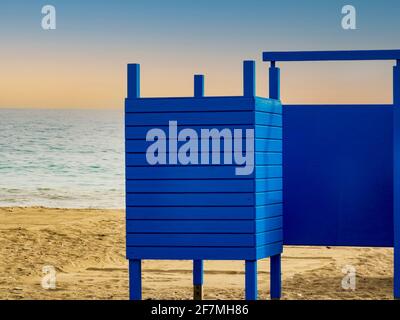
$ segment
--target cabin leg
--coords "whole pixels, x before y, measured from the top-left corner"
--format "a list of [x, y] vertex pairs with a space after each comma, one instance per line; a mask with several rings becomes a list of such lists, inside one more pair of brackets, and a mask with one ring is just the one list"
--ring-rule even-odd
[[257, 300], [257, 260], [246, 260], [245, 265], [245, 296], [246, 300]]
[[394, 299], [400, 299], [400, 60], [397, 60], [396, 65], [393, 70], [393, 96], [394, 100], [393, 121], [393, 133], [394, 131], [393, 140], [393, 155], [394, 153], [393, 162], [393, 188], [394, 186], [393, 196], [394, 204], [393, 202], [394, 240]]
[[193, 283], [194, 289], [193, 294], [194, 300], [203, 300], [203, 280], [204, 282], [203, 275], [204, 271], [203, 260], [194, 260], [193, 263]]
[[141, 268], [141, 260], [134, 259], [130, 259], [129, 262], [129, 276], [130, 296], [130, 300], [142, 300], [142, 289]]
[[281, 297], [281, 254], [277, 255], [275, 255], [270, 257], [270, 289], [271, 299], [280, 299]]

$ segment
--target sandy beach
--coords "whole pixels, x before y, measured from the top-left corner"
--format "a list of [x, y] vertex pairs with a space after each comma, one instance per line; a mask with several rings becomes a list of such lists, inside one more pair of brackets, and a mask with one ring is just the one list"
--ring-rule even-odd
[[[36, 208], [0, 208], [0, 299], [128, 299], [128, 271], [125, 256], [125, 223], [123, 210], [61, 209]], [[283, 299], [392, 299], [392, 249], [378, 248], [285, 247], [282, 264], [283, 272]], [[143, 261], [143, 299], [192, 299], [191, 261]], [[244, 262], [226, 261], [205, 261], [205, 299], [244, 299]], [[259, 262], [259, 291], [260, 299], [267, 299], [269, 292], [269, 261], [266, 259]], [[355, 266], [357, 272], [356, 283], [356, 290], [345, 291], [340, 285], [343, 277], [342, 268], [347, 265]], [[42, 268], [51, 265], [56, 269], [57, 289], [47, 290], [42, 288], [41, 281], [43, 275]]]

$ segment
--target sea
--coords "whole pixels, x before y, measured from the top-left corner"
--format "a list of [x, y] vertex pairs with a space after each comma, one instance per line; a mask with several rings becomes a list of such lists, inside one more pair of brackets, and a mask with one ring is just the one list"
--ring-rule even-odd
[[124, 208], [124, 116], [122, 110], [30, 109], [0, 109], [0, 207], [19, 206], [17, 207], [38, 206], [53, 208]]

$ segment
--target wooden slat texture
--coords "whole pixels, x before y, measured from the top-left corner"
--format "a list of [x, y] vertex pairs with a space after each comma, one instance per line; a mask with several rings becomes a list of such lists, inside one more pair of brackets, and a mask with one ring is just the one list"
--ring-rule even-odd
[[170, 247], [167, 249], [164, 247], [127, 247], [127, 257], [130, 259], [163, 259], [167, 260], [171, 259], [188, 260], [252, 260], [261, 259], [282, 252], [282, 243], [280, 242], [254, 248], [232, 247]]
[[[255, 158], [255, 163], [260, 166], [271, 165], [282, 165], [282, 153], [278, 152], [256, 152], [254, 156]], [[126, 165], [134, 167], [135, 166], [150, 166], [146, 158], [146, 153], [127, 153], [126, 156]], [[233, 162], [235, 161], [235, 156], [240, 154], [235, 152], [232, 156]], [[168, 166], [166, 165], [161, 165], [157, 164], [153, 166]], [[210, 157], [209, 161], [212, 163], [212, 159]], [[222, 154], [220, 159], [223, 159], [223, 154]], [[222, 162], [220, 166], [225, 165]], [[176, 167], [178, 165], [169, 165]]]
[[[239, 125], [229, 126], [230, 129], [237, 130], [255, 129], [255, 138], [282, 139], [282, 127], [269, 126], [265, 124], [260, 125]], [[145, 126], [126, 126], [125, 131], [126, 139], [146, 140], [146, 136], [149, 130], [153, 129], [155, 126], [149, 125]], [[225, 125], [214, 125], [191, 125], [190, 128], [195, 131], [200, 138], [201, 136], [201, 129], [210, 130], [215, 129], [221, 131], [228, 127]], [[158, 128], [162, 130], [167, 133], [169, 129], [168, 123], [164, 123], [166, 124], [156, 126]], [[186, 128], [179, 123], [177, 129], [180, 130]]]
[[139, 233], [135, 234], [131, 233], [127, 233], [127, 246], [132, 246], [139, 247], [143, 246], [152, 247], [178, 247], [186, 246], [193, 247], [205, 247], [203, 246], [216, 247], [224, 246], [227, 247], [254, 247], [276, 242], [282, 241], [282, 229], [256, 234], [147, 234]]
[[[246, 220], [255, 219], [255, 207], [229, 207], [192, 207], [188, 208], [182, 207], [127, 207], [126, 218], [129, 220], [137, 219], [142, 220], [227, 220], [231, 219], [240, 220]], [[281, 213], [281, 208], [271, 208], [270, 212], [276, 212], [275, 217]], [[265, 211], [263, 208], [262, 213]]]

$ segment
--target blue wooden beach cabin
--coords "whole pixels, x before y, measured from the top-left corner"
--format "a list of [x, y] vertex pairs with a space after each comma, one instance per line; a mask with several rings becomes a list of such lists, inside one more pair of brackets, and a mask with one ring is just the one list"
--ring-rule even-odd
[[[204, 76], [195, 76], [193, 97], [181, 98], [140, 98], [140, 67], [136, 64], [128, 65], [128, 96], [126, 100], [126, 208], [127, 254], [130, 270], [130, 299], [141, 299], [141, 261], [145, 259], [176, 259], [193, 260], [193, 280], [196, 298], [200, 298], [203, 284], [203, 260], [245, 260], [246, 299], [257, 299], [257, 260], [271, 256], [271, 297], [280, 298], [280, 257], [283, 243], [282, 218], [282, 107], [279, 100], [255, 97], [255, 61], [245, 61], [244, 65], [243, 96], [229, 97], [204, 97]], [[221, 134], [223, 138], [202, 140], [199, 148], [193, 158], [202, 160], [183, 164], [177, 152], [195, 134], [202, 138], [202, 130], [214, 130]], [[253, 170], [246, 175], [237, 173], [238, 164], [229, 162], [229, 152], [240, 158], [246, 151], [254, 157]], [[165, 149], [159, 147], [155, 153], [158, 159], [165, 159], [167, 163], [149, 161], [147, 157], [149, 149], [157, 140], [162, 147], [162, 139], [166, 139]], [[152, 128], [162, 134], [155, 140], [150, 136]], [[212, 149], [217, 139], [220, 143], [219, 152]], [[233, 135], [232, 142], [222, 134]], [[234, 133], [241, 131], [242, 137], [238, 138]], [[208, 159], [208, 164], [203, 163], [203, 159]], [[228, 153], [228, 161], [224, 158]]]
[[275, 84], [279, 82], [279, 72], [275, 64], [296, 61], [326, 61], [385, 60], [394, 61], [396, 65], [393, 70], [393, 104], [369, 105], [283, 105], [283, 121], [284, 221], [284, 245], [338, 246], [394, 247], [394, 296], [400, 299], [400, 63], [400, 50], [381, 50], [375, 51], [291, 52], [265, 52], [262, 60], [270, 62], [274, 77], [272, 90], [275, 98], [279, 98]]

